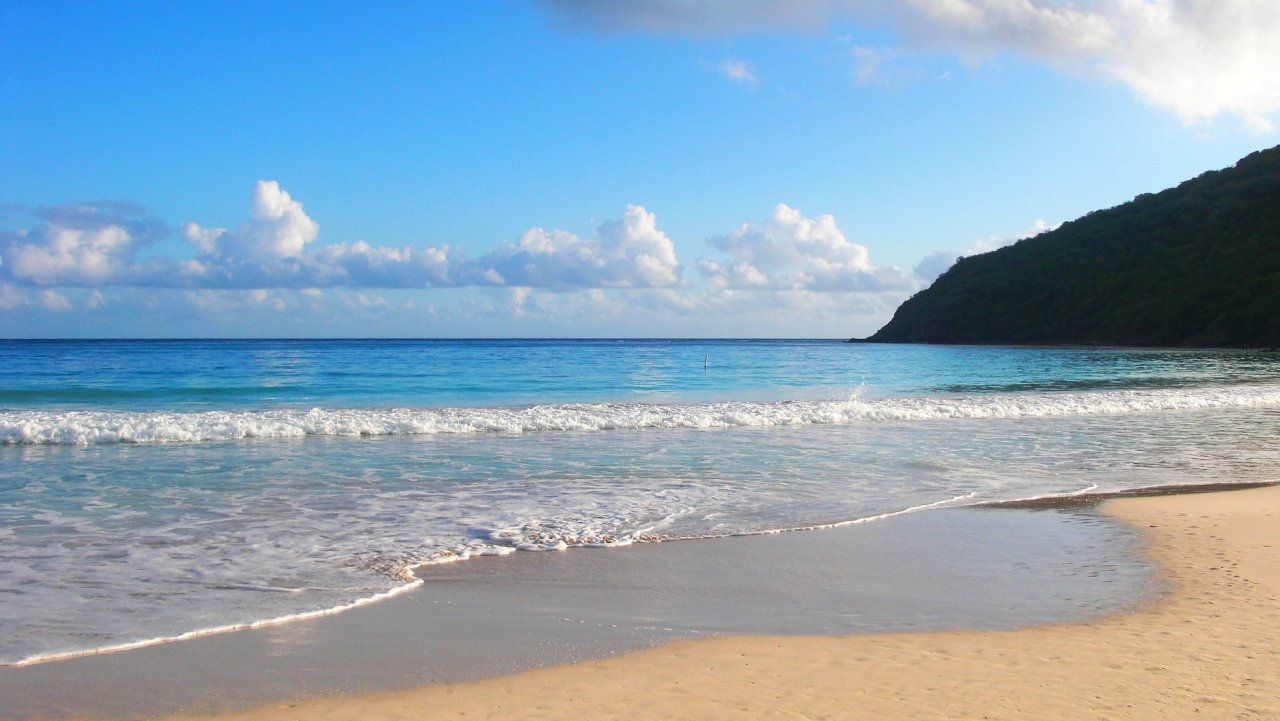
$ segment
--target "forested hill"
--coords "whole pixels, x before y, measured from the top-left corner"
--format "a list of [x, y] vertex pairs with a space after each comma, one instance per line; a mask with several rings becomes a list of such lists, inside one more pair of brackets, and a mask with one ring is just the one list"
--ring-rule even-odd
[[1112, 209], [1096, 211], [1051, 231], [990, 253], [960, 259], [928, 288], [904, 302], [889, 323], [867, 340], [873, 342], [1126, 345], [1163, 346], [1280, 347], [1280, 146], [1248, 155], [1231, 168], [1207, 173], [1157, 194], [1145, 194]]

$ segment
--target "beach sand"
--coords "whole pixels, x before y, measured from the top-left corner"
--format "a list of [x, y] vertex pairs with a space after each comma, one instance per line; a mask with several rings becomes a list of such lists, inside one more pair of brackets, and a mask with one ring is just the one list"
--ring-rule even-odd
[[1058, 624], [1011, 631], [923, 632], [834, 637], [723, 637], [674, 643], [617, 657], [465, 683], [432, 685], [409, 690], [278, 703], [220, 716], [224, 719], [590, 719], [1029, 719], [1280, 719], [1280, 486], [1239, 491], [1112, 500], [1102, 510], [1145, 531], [1151, 557], [1168, 580], [1170, 592], [1140, 610], [1082, 624]]

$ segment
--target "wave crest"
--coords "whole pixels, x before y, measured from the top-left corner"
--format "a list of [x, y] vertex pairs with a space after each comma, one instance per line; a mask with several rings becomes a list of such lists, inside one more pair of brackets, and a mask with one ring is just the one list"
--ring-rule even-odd
[[179, 412], [137, 411], [0, 411], [0, 445], [86, 445], [120, 443], [168, 443], [329, 436], [340, 437], [640, 429], [698, 429], [978, 418], [1012, 418], [1078, 415], [1105, 415], [1227, 407], [1280, 406], [1280, 387], [1270, 385], [1208, 388], [956, 396], [865, 398], [860, 395], [844, 400], [756, 402], [720, 402], [696, 404], [566, 404], [511, 408], [337, 409]]

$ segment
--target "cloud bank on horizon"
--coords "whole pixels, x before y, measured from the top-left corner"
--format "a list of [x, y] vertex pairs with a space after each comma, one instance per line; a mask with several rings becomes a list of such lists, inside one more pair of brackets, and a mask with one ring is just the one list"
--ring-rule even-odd
[[[311, 246], [319, 235], [319, 224], [274, 180], [258, 180], [252, 191], [250, 217], [234, 229], [206, 227], [190, 221], [178, 229], [194, 257], [143, 257], [141, 250], [170, 232], [170, 226], [133, 205], [103, 203], [36, 209], [37, 225], [0, 234], [0, 280], [13, 286], [89, 288], [116, 287], [234, 289], [293, 288], [418, 288], [519, 287], [551, 290], [673, 288], [688, 286], [672, 240], [658, 227], [656, 216], [639, 205], [629, 205], [619, 218], [603, 222], [590, 237], [536, 227], [474, 259], [447, 245], [387, 247], [360, 241]], [[910, 289], [910, 279], [895, 268], [872, 266], [866, 247], [849, 241], [829, 214], [812, 219], [781, 203], [759, 227], [747, 224], [708, 243], [732, 256], [731, 264], [701, 259], [697, 266], [713, 288], [878, 292]]]
[[[1280, 101], [1280, 3], [1269, 0], [903, 0], [635, 0], [624, 4], [602, 0], [541, 0], [565, 22], [575, 27], [602, 31], [707, 35], [725, 35], [819, 31], [841, 20], [886, 27], [900, 35], [908, 47], [923, 52], [956, 53], [972, 64], [1006, 52], [1049, 64], [1063, 72], [1126, 85], [1145, 103], [1175, 113], [1186, 125], [1205, 123], [1221, 115], [1237, 116], [1253, 132], [1272, 132]], [[855, 76], [865, 83], [874, 72], [877, 58], [861, 47], [854, 52]]]
[[[306, 306], [314, 312], [326, 289], [353, 291], [342, 296], [347, 309], [387, 308], [389, 302], [369, 290], [472, 288], [506, 289], [506, 313], [514, 318], [552, 309], [551, 296], [573, 296], [558, 302], [557, 313], [569, 306], [584, 315], [588, 305], [621, 316], [641, 305], [669, 312], [743, 314], [764, 306], [832, 312], [858, 307], [857, 295], [881, 314], [921, 286], [921, 279], [890, 266], [872, 265], [867, 248], [848, 239], [830, 214], [809, 219], [797, 209], [779, 203], [767, 219], [706, 240], [708, 249], [724, 254], [720, 259], [698, 258], [695, 264], [703, 286], [693, 285], [671, 239], [659, 228], [656, 216], [639, 205], [628, 205], [620, 217], [604, 222], [589, 236], [535, 227], [473, 259], [448, 244], [393, 247], [360, 241], [317, 244], [321, 226], [275, 180], [260, 180], [253, 186], [248, 219], [233, 228], [207, 227], [191, 221], [175, 227], [132, 204], [102, 202], [32, 210], [34, 226], [0, 233], [0, 311], [34, 307], [58, 313], [102, 308], [110, 302], [104, 291], [182, 291], [180, 298], [193, 308], [214, 312], [251, 308], [280, 312]], [[185, 240], [186, 253], [156, 252], [163, 240]], [[606, 296], [604, 291], [653, 291], [643, 296]], [[497, 307], [482, 303], [476, 308], [485, 313], [497, 312]], [[80, 290], [78, 303], [67, 296], [68, 289]]]

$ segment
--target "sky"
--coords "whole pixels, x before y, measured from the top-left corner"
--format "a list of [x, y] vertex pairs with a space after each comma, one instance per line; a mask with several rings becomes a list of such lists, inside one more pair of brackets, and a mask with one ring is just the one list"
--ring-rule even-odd
[[0, 1], [0, 337], [848, 337], [869, 335], [961, 255], [986, 252], [1084, 215], [1178, 183], [1280, 142], [1280, 3], [1270, 0], [550, 0], [402, 3]]

